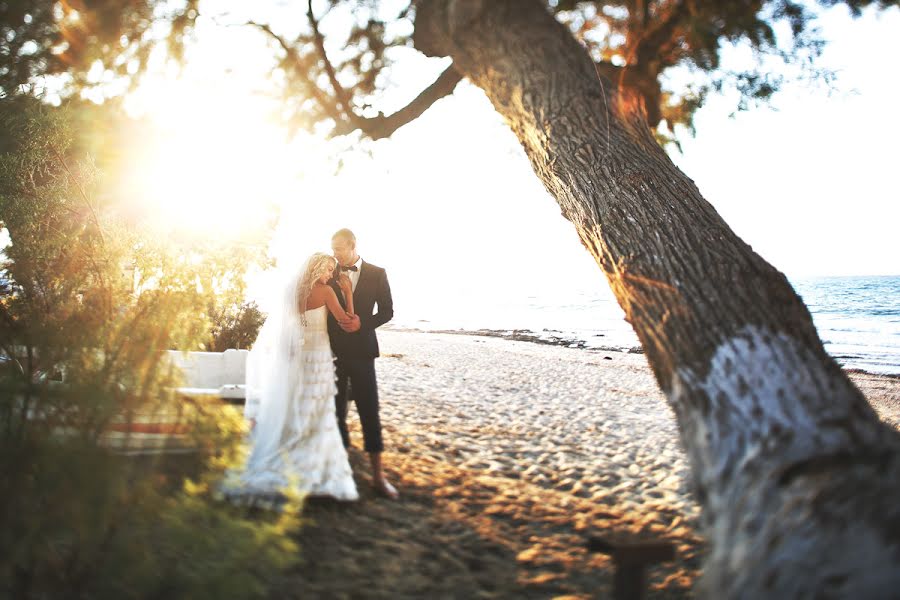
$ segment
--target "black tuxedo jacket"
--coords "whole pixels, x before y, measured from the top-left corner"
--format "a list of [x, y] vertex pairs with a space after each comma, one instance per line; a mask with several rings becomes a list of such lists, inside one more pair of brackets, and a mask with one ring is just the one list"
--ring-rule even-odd
[[[385, 269], [363, 261], [360, 268], [360, 273], [356, 289], [353, 295], [354, 310], [360, 319], [361, 326], [359, 332], [348, 333], [342, 330], [330, 312], [328, 318], [328, 329], [332, 350], [337, 358], [375, 358], [379, 356], [379, 349], [375, 329], [387, 322], [393, 317], [393, 305], [391, 293]], [[345, 300], [335, 278], [328, 282], [334, 290], [342, 306], [346, 308]]]

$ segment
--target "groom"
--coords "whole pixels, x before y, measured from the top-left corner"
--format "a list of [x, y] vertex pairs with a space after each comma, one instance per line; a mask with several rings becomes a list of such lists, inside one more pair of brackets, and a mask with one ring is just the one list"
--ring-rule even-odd
[[[349, 276], [352, 285], [355, 314], [350, 320], [338, 322], [329, 313], [328, 328], [332, 349], [335, 355], [338, 393], [335, 399], [337, 419], [344, 446], [349, 447], [349, 435], [346, 422], [350, 394], [355, 401], [363, 431], [365, 450], [369, 453], [375, 489], [390, 499], [396, 499], [399, 495], [395, 488], [387, 481], [383, 473], [381, 457], [383, 445], [374, 359], [380, 355], [375, 330], [393, 317], [392, 297], [385, 270], [362, 260], [356, 252], [356, 236], [348, 229], [341, 229], [332, 236], [332, 252], [340, 266], [340, 272]], [[335, 278], [330, 283], [343, 307], [346, 301]]]

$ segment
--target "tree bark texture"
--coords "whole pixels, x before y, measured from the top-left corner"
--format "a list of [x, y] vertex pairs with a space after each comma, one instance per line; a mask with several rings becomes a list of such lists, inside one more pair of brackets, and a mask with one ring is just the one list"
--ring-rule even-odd
[[900, 434], [881, 422], [860, 393], [824, 349], [808, 311], [783, 274], [767, 263], [734, 233], [654, 140], [638, 95], [599, 74], [584, 48], [535, 0], [423, 0], [417, 3], [415, 46], [428, 55], [452, 57], [456, 69], [484, 91], [520, 141], [534, 169], [604, 273], [644, 347], [650, 365], [677, 418], [711, 548], [700, 592], [715, 598], [810, 597], [882, 597], [900, 591]]

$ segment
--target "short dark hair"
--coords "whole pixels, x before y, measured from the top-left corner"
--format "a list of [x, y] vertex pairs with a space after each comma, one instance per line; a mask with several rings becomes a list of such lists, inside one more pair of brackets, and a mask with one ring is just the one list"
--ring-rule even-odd
[[356, 237], [351, 230], [346, 228], [342, 228], [333, 234], [331, 239], [334, 240], [338, 238], [351, 243], [355, 248], [356, 242]]

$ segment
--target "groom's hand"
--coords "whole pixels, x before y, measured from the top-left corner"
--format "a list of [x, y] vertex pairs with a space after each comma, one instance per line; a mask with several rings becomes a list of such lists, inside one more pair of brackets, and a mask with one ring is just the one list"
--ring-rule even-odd
[[358, 315], [352, 315], [349, 319], [343, 320], [339, 322], [340, 327], [346, 332], [351, 333], [355, 332], [359, 330], [361, 326], [360, 319]]

